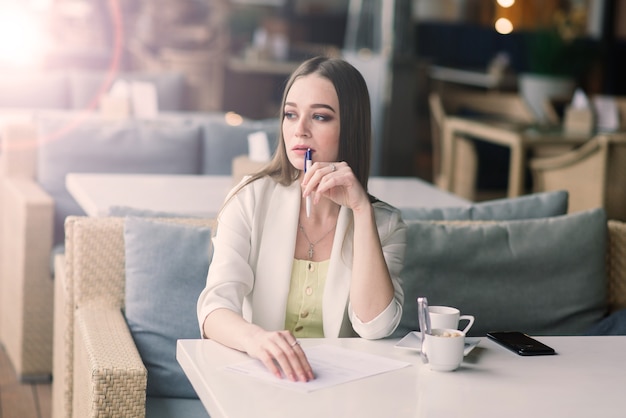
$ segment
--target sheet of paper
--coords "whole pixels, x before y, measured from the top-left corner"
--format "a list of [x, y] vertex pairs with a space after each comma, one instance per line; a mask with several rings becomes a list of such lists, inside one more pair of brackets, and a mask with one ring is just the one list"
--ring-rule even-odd
[[328, 345], [320, 345], [304, 349], [316, 377], [313, 381], [305, 382], [293, 382], [287, 379], [280, 379], [270, 373], [260, 361], [254, 359], [225, 367], [226, 370], [250, 376], [284, 388], [302, 392], [309, 392], [395, 370], [409, 366], [410, 363], [395, 360], [380, 356]]

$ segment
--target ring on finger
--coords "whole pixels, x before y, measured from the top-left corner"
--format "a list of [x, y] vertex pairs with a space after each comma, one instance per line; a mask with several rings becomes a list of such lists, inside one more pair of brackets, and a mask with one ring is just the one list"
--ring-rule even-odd
[[336, 171], [336, 167], [335, 164], [330, 164], [331, 172], [332, 172]]
[[299, 344], [299, 342], [300, 341], [296, 340], [294, 342], [289, 345], [292, 347], [293, 347]]

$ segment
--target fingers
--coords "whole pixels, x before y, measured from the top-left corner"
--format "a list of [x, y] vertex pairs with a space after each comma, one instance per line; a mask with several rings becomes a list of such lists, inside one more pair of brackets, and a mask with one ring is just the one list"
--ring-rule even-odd
[[[303, 198], [314, 192], [322, 192], [328, 188], [340, 185], [337, 180], [352, 172], [346, 162], [316, 162], [306, 173], [303, 180]], [[333, 179], [333, 183], [329, 181]]]
[[316, 162], [305, 175], [302, 183], [303, 189], [303, 198], [311, 195], [313, 204], [318, 204], [322, 198], [329, 199], [342, 206], [346, 206], [355, 209], [363, 205], [369, 204], [369, 198], [350, 167], [346, 162]]
[[264, 343], [264, 348], [258, 357], [271, 373], [280, 378], [284, 376], [293, 381], [300, 381], [305, 382], [314, 379], [313, 372], [304, 352], [296, 339], [287, 330], [275, 333], [270, 333], [269, 340]]

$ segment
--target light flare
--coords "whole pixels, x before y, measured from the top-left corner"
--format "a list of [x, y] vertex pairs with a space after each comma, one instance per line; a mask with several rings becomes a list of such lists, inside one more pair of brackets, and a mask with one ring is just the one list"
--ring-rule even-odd
[[6, 65], [21, 67], [25, 67], [37, 65], [44, 58], [48, 48], [48, 44], [45, 35], [37, 18], [33, 15], [21, 10], [13, 8], [0, 7], [0, 63]]

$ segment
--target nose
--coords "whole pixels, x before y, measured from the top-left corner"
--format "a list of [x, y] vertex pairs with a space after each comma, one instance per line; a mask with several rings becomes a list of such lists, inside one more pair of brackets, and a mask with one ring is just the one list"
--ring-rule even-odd
[[296, 124], [296, 126], [295, 133], [297, 137], [310, 137], [310, 131], [309, 122], [307, 118], [299, 118]]

